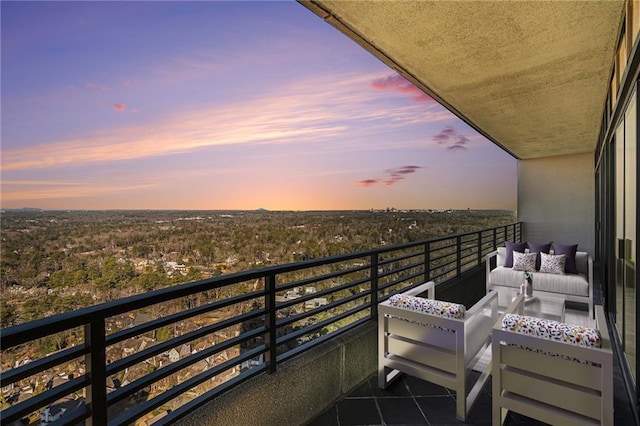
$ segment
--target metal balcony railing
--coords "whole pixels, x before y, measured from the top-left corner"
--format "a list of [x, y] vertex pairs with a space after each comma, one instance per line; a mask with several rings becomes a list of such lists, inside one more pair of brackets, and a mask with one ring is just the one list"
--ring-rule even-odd
[[[513, 224], [429, 240], [231, 274], [159, 290], [73, 311], [0, 330], [0, 345], [4, 365], [8, 359], [15, 359], [13, 367], [2, 372], [0, 382], [3, 393], [0, 421], [3, 425], [27, 417], [39, 416], [41, 411], [66, 399], [74, 403], [55, 423], [62, 424], [124, 425], [140, 420], [153, 421], [157, 424], [170, 424], [221, 393], [262, 372], [274, 372], [280, 363], [323, 342], [377, 317], [377, 304], [396, 292], [416, 286], [428, 280], [440, 283], [481, 264], [485, 255], [507, 241], [521, 241], [522, 223]], [[57, 337], [59, 342], [73, 341], [75, 345], [30, 360], [24, 354], [36, 353], [41, 341]], [[55, 415], [50, 408], [46, 415]]]

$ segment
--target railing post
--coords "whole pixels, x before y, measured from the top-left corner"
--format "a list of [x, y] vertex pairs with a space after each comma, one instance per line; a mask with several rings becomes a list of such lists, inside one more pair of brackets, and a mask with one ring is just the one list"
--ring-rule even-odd
[[456, 261], [456, 274], [458, 277], [461, 273], [461, 253], [462, 249], [461, 244], [461, 237], [457, 235], [456, 240], [456, 248], [457, 252]]
[[477, 244], [478, 250], [478, 256], [477, 254], [478, 261], [478, 265], [481, 265], [482, 263], [482, 231], [479, 231], [478, 234]]
[[107, 424], [107, 407], [106, 380], [106, 359], [105, 336], [105, 322], [104, 318], [98, 318], [85, 325], [85, 341], [91, 350], [85, 357], [85, 372], [90, 378], [90, 384], [86, 390], [86, 402], [91, 410], [91, 415], [86, 422], [86, 426], [97, 426]]
[[517, 241], [521, 242], [522, 240], [522, 222], [518, 222], [513, 226], [517, 227], [518, 230], [519, 240]]
[[378, 311], [377, 313], [378, 297], [378, 278], [379, 280], [378, 271], [378, 254], [374, 252], [371, 256], [371, 270], [370, 274], [371, 280], [370, 286], [371, 296], [371, 318], [375, 321], [377, 321]]
[[265, 276], [265, 287], [266, 291], [265, 298], [265, 305], [267, 313], [267, 317], [266, 319], [268, 332], [266, 341], [267, 341], [268, 350], [265, 355], [265, 360], [268, 365], [268, 372], [273, 374], [276, 370], [277, 356], [276, 337], [276, 280], [275, 273], [272, 272]]
[[497, 249], [497, 229], [495, 226], [493, 229], [493, 246], [492, 251]]
[[424, 277], [424, 281], [425, 283], [429, 281], [430, 279], [430, 244], [428, 240], [424, 245]]

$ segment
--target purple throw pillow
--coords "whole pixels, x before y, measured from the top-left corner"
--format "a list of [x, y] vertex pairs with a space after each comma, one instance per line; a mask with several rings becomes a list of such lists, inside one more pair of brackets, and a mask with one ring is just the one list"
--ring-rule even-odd
[[513, 251], [524, 253], [526, 248], [526, 242], [518, 243], [507, 242], [505, 242], [506, 251], [505, 262], [504, 267], [509, 267], [509, 268], [513, 267]]
[[554, 251], [554, 255], [559, 255], [563, 254], [566, 255], [565, 269], [565, 273], [571, 273], [576, 274], [578, 273], [576, 265], [576, 254], [578, 245], [564, 245], [553, 243], [552, 247]]
[[536, 270], [539, 270], [541, 266], [541, 257], [540, 253], [549, 254], [551, 247], [551, 243], [542, 243], [526, 242], [528, 249], [529, 247], [529, 252], [534, 252], [538, 253], [536, 259], [536, 264], [535, 266]]

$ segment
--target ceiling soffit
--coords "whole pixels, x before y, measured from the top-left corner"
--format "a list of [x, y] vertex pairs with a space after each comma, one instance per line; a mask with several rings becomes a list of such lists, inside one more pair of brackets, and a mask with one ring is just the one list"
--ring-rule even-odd
[[593, 152], [597, 143], [624, 6], [624, 1], [531, 1], [525, 2], [497, 1], [465, 2], [427, 1], [382, 1], [364, 2], [315, 0], [300, 2], [420, 87], [481, 133], [516, 157], [522, 159]]

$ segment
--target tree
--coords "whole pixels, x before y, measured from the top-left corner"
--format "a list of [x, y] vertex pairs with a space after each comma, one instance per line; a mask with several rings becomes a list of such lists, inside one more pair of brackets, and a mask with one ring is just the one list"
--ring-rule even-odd
[[10, 327], [16, 324], [17, 316], [15, 307], [12, 305], [8, 305], [5, 300], [0, 299], [0, 327], [5, 328]]

